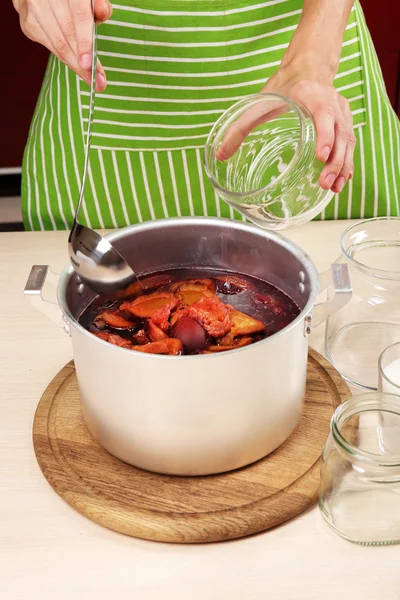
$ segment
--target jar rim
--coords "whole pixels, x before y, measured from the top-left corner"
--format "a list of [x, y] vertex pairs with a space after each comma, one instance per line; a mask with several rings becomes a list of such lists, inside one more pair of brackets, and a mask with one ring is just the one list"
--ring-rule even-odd
[[[384, 370], [384, 367], [382, 366], [382, 362], [385, 354], [392, 349], [397, 346], [400, 348], [400, 341], [392, 344], [388, 346], [383, 350], [379, 356], [378, 363], [378, 370], [380, 374], [381, 377], [389, 384], [396, 387], [400, 390], [400, 386], [393, 381], [394, 380], [389, 379]], [[399, 355], [400, 357], [400, 352]]]
[[390, 457], [376, 454], [359, 448], [347, 440], [340, 430], [340, 426], [350, 417], [361, 413], [375, 411], [383, 411], [394, 413], [400, 417], [400, 396], [379, 392], [356, 395], [347, 400], [338, 406], [333, 415], [331, 421], [331, 432], [335, 442], [345, 454], [352, 459], [371, 466], [394, 467], [400, 467], [400, 454], [392, 455]]
[[355, 267], [359, 270], [375, 277], [383, 279], [400, 280], [400, 269], [398, 270], [382, 269], [370, 266], [356, 259], [347, 251], [345, 243], [345, 238], [354, 230], [361, 226], [367, 227], [379, 222], [389, 221], [394, 223], [397, 222], [400, 224], [400, 217], [383, 216], [359, 221], [347, 227], [340, 237], [340, 249], [345, 258]]
[[[228, 192], [231, 196], [239, 199], [246, 198], [266, 192], [273, 187], [280, 183], [285, 176], [295, 168], [299, 158], [300, 148], [304, 142], [305, 132], [304, 119], [298, 104], [294, 101], [280, 94], [272, 93], [260, 93], [247, 95], [227, 109], [218, 119], [213, 126], [207, 138], [204, 150], [204, 167], [207, 175], [214, 187], [223, 193]], [[235, 192], [222, 187], [214, 178], [211, 172], [210, 166], [211, 160], [207, 159], [207, 154], [211, 146], [210, 141], [216, 130], [220, 125], [222, 120], [229, 111], [236, 109], [234, 116], [236, 116], [237, 112], [248, 103], [249, 108], [266, 98], [280, 98], [294, 109], [297, 114], [300, 124], [300, 133], [299, 142], [292, 158], [286, 169], [280, 174], [273, 181], [262, 187], [249, 192]], [[303, 106], [302, 110], [307, 110]]]

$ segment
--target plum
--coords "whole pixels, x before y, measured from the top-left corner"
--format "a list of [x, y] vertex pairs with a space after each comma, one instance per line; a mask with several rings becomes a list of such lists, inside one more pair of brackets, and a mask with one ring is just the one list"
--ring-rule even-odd
[[200, 323], [191, 317], [183, 316], [174, 324], [171, 330], [171, 334], [173, 337], [181, 340], [185, 353], [188, 354], [198, 353], [206, 348], [208, 341], [207, 333]]

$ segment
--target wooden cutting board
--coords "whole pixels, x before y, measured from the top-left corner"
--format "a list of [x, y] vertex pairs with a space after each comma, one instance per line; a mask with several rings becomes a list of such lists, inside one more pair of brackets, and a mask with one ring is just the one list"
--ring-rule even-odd
[[121, 533], [150, 540], [181, 543], [211, 542], [236, 538], [262, 531], [291, 519], [316, 502], [319, 483], [320, 454], [329, 432], [329, 424], [334, 408], [352, 393], [335, 369], [319, 354], [311, 349], [309, 355], [305, 408], [299, 425], [289, 439], [269, 456], [247, 467], [226, 474], [196, 477], [178, 477], [155, 474], [131, 466], [113, 457], [96, 442], [87, 429], [81, 413], [77, 380], [73, 362], [62, 369], [48, 386], [39, 403], [33, 425], [33, 443], [38, 462], [46, 478], [55, 491], [75, 509], [96, 523]]

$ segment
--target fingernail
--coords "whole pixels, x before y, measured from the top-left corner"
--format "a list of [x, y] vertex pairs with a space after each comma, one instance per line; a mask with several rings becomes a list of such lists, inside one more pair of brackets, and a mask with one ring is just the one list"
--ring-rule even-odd
[[322, 161], [326, 162], [329, 157], [331, 151], [330, 147], [326, 146], [325, 146], [321, 152], [321, 157]]
[[105, 76], [101, 73], [97, 73], [96, 78], [96, 86], [99, 92], [106, 88], [106, 80]]
[[352, 179], [353, 177], [353, 172], [351, 171], [349, 175], [349, 179]]
[[330, 189], [333, 184], [336, 178], [337, 177], [333, 174], [329, 174], [325, 179], [326, 184]]
[[224, 161], [228, 158], [227, 157], [225, 153], [224, 149], [220, 148], [217, 151], [216, 156], [217, 160]]
[[342, 177], [339, 177], [336, 183], [337, 193], [340, 193], [342, 190], [346, 182], [346, 181], [345, 177], [341, 176]]
[[81, 56], [80, 61], [81, 68], [86, 69], [90, 69], [92, 65], [92, 56], [89, 54], [85, 54]]

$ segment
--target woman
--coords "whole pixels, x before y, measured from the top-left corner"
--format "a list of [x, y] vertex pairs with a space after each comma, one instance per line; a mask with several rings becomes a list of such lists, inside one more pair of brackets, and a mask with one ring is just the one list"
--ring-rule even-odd
[[[335, 191], [335, 196], [321, 218], [349, 218], [399, 214], [400, 169], [400, 124], [390, 105], [373, 45], [358, 0], [223, 0], [123, 0], [112, 8], [107, 0], [95, 0], [95, 19], [104, 23], [99, 30], [99, 64], [94, 131], [82, 222], [94, 228], [111, 228], [151, 219], [181, 215], [204, 215], [237, 216], [225, 203], [220, 203], [202, 168], [202, 149], [211, 126], [224, 110], [241, 97], [263, 90], [280, 93], [305, 105], [314, 117], [317, 130], [317, 157], [325, 163], [320, 180], [321, 187]], [[22, 29], [31, 38], [46, 46], [52, 53], [31, 127], [24, 158], [22, 191], [24, 220], [27, 230], [69, 228], [79, 193], [88, 111], [92, 29], [91, 0], [12, 0], [19, 13]]]

